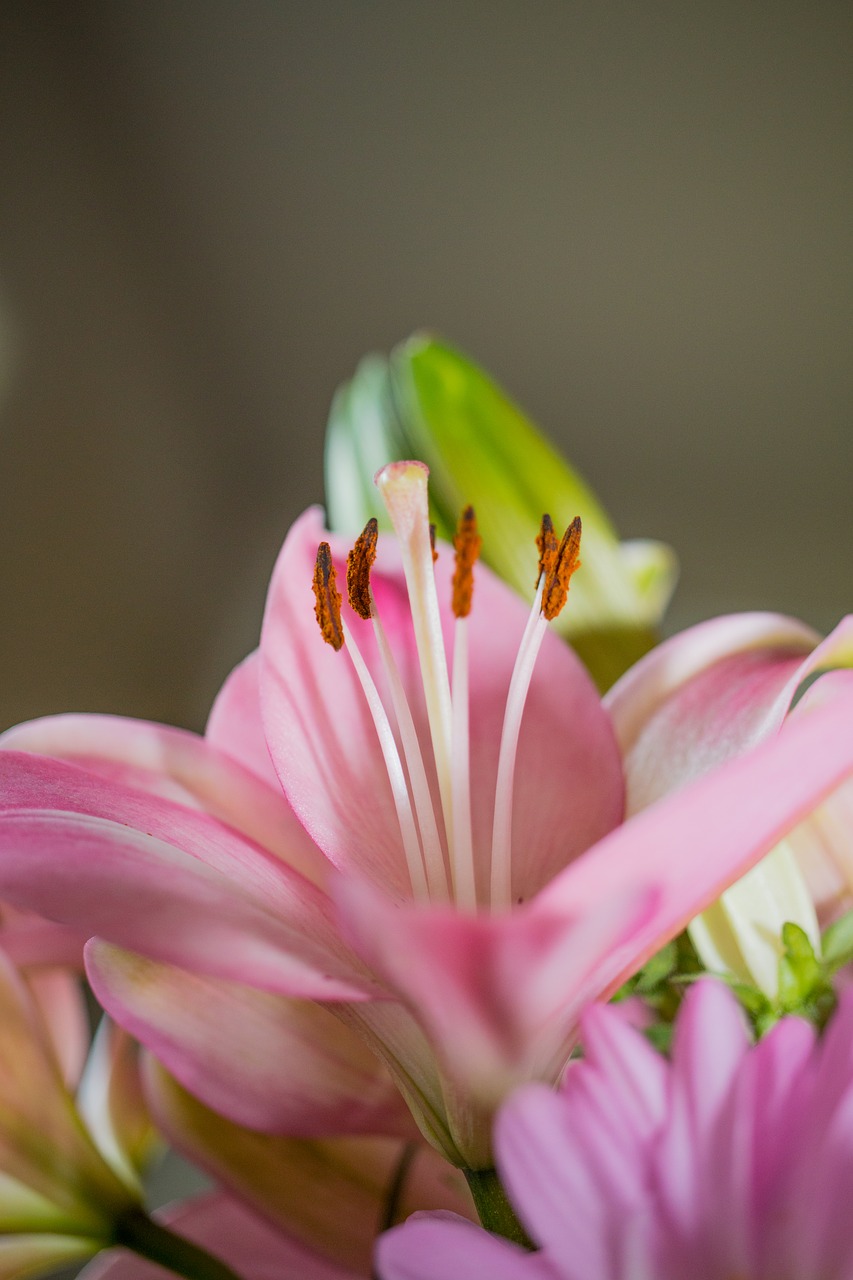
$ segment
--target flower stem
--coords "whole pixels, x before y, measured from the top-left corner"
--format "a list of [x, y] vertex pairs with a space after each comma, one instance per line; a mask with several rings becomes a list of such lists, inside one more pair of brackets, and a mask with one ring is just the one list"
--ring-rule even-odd
[[239, 1280], [238, 1276], [224, 1263], [195, 1244], [151, 1219], [141, 1208], [133, 1208], [126, 1211], [117, 1221], [113, 1243], [132, 1250], [142, 1257], [169, 1269], [188, 1280]]
[[516, 1216], [496, 1171], [492, 1169], [482, 1170], [465, 1169], [465, 1174], [481, 1223], [488, 1231], [501, 1236], [529, 1250], [533, 1249], [534, 1245]]

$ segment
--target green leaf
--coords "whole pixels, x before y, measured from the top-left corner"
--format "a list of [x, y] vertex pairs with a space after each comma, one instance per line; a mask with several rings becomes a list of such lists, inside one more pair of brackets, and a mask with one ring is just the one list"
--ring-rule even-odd
[[827, 928], [822, 937], [822, 954], [825, 967], [831, 974], [853, 960], [853, 910], [841, 917]]
[[532, 599], [537, 559], [535, 540], [544, 511], [562, 528], [578, 513], [583, 520], [582, 571], [573, 579], [569, 602], [556, 625], [570, 638], [601, 687], [606, 687], [655, 642], [657, 627], [675, 581], [675, 557], [669, 548], [654, 542], [621, 543], [605, 511], [587, 485], [485, 371], [443, 341], [418, 334], [385, 358], [372, 356], [361, 363], [352, 381], [338, 392], [332, 407], [326, 446], [326, 486], [331, 527], [355, 535], [371, 514], [385, 520], [372, 490], [372, 476], [384, 462], [410, 457], [425, 461], [431, 470], [431, 502], [439, 536], [450, 537], [463, 506], [475, 505], [485, 561], [526, 599]]
[[811, 943], [804, 930], [792, 922], [786, 922], [782, 929], [782, 940], [785, 950], [779, 962], [779, 981], [778, 1002], [781, 1009], [787, 1012], [797, 1011], [808, 1005], [824, 981], [822, 970]]
[[674, 941], [668, 944], [653, 956], [638, 974], [634, 989], [637, 994], [644, 994], [652, 991], [667, 979], [674, 972], [678, 959], [678, 951]]

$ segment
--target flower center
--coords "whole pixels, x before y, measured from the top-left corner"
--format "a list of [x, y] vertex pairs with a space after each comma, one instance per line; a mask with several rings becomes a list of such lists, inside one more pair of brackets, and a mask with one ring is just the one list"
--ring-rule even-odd
[[[455, 556], [451, 603], [455, 619], [451, 680], [444, 643], [434, 568], [434, 531], [428, 522], [427, 467], [421, 462], [390, 463], [375, 476], [401, 550], [437, 782], [438, 805], [433, 800], [421, 745], [400, 673], [380, 617], [370, 580], [378, 542], [377, 521], [371, 518], [349, 554], [347, 564], [347, 594], [352, 611], [372, 625], [391, 704], [389, 713], [349, 627], [344, 623], [329, 543], [320, 544], [314, 572], [315, 613], [324, 639], [336, 650], [347, 649], [374, 721], [392, 789], [413, 894], [417, 900], [454, 901], [461, 909], [474, 910], [478, 906], [471, 818], [468, 621], [474, 596], [474, 569], [482, 542], [472, 506], [463, 510], [453, 541]], [[487, 901], [493, 911], [507, 910], [511, 902], [511, 839], [514, 774], [521, 721], [535, 663], [548, 624], [565, 606], [571, 576], [579, 566], [581, 520], [576, 516], [558, 544], [552, 521], [545, 515], [537, 541], [539, 560], [536, 595], [519, 647], [509, 686], [499, 751]]]

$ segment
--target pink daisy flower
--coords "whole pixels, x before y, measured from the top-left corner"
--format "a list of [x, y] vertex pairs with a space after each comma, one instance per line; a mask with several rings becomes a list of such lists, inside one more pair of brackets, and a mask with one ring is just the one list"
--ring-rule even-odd
[[530, 1253], [450, 1215], [417, 1217], [383, 1237], [377, 1253], [382, 1280], [446, 1280], [483, 1274], [494, 1280], [771, 1280], [845, 1280], [853, 1275], [853, 1220], [848, 1210], [853, 1166], [853, 998], [845, 996], [821, 1043], [807, 1022], [786, 1017], [754, 1046], [737, 1002], [726, 986], [707, 978], [689, 992], [678, 1018], [671, 1061], [661, 1056], [611, 1006], [593, 1005], [582, 1018], [585, 1058], [570, 1069], [560, 1092], [530, 1084], [517, 1091], [498, 1116], [495, 1138], [497, 1162], [506, 1189], [538, 1252]]

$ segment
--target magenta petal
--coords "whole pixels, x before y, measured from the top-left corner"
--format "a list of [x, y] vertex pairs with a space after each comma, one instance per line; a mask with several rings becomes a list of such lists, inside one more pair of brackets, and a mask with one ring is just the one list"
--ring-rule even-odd
[[10, 903], [169, 962], [254, 985], [322, 999], [355, 998], [366, 988], [339, 940], [326, 895], [271, 856], [207, 816], [160, 799], [126, 789], [56, 760], [0, 751], [0, 896]]
[[[366, 1280], [367, 1273], [342, 1268], [274, 1228], [236, 1200], [222, 1193], [214, 1193], [159, 1212], [155, 1215], [178, 1234], [186, 1236], [229, 1265], [244, 1280]], [[162, 1280], [166, 1272], [125, 1250], [110, 1250], [101, 1255], [81, 1275], [87, 1280]]]
[[535, 909], [581, 913], [594, 909], [618, 885], [626, 894], [633, 887], [655, 884], [661, 893], [649, 918], [625, 946], [615, 948], [600, 967], [600, 994], [612, 992], [622, 981], [751, 866], [853, 774], [853, 691], [846, 692], [785, 723], [782, 731], [745, 756], [736, 759], [629, 820], [561, 874], [536, 900]]
[[304, 1137], [353, 1133], [413, 1134], [414, 1130], [409, 1112], [380, 1062], [357, 1037], [321, 1005], [304, 1000], [295, 1000], [157, 963], [96, 940], [87, 947], [87, 972], [97, 997], [114, 1019], [148, 1047], [182, 1084], [209, 1107], [252, 1129]]

